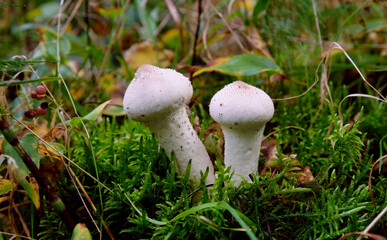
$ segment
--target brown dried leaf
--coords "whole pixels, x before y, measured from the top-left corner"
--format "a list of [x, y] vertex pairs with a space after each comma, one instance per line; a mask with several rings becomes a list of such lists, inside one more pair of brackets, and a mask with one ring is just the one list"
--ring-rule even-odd
[[[309, 166], [304, 167], [302, 170], [297, 171], [293, 171], [296, 173], [296, 175], [302, 184], [303, 183], [304, 183], [312, 181], [315, 179], [313, 175]], [[297, 174], [298, 173], [303, 173], [301, 174]]]
[[262, 38], [256, 27], [249, 27], [247, 30], [247, 35], [246, 37], [251, 46], [254, 51], [255, 52], [269, 58], [274, 61], [274, 60], [269, 51], [266, 43]]
[[66, 129], [62, 123], [58, 124], [44, 135], [43, 138], [46, 141], [51, 141], [59, 139], [64, 136], [65, 136], [65, 142], [67, 142], [67, 138]]
[[38, 150], [38, 154], [41, 156], [46, 157], [52, 157], [60, 160], [61, 159], [60, 156], [51, 151], [43, 144], [39, 144]]

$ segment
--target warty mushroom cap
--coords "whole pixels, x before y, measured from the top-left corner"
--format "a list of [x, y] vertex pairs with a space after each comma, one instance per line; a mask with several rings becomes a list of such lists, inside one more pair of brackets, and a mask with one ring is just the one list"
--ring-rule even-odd
[[274, 106], [270, 96], [260, 89], [240, 81], [236, 81], [227, 85], [215, 94], [211, 100], [209, 108], [210, 108], [210, 114], [214, 120], [224, 126], [231, 128], [254, 128], [265, 124], [273, 117], [274, 111]]
[[133, 79], [125, 93], [124, 100], [124, 109], [129, 118], [138, 121], [146, 121], [152, 118], [154, 114], [158, 114], [167, 113], [177, 109], [184, 104], [188, 104], [193, 94], [193, 88], [188, 78], [172, 69], [164, 69], [151, 65], [145, 64], [138, 68]]

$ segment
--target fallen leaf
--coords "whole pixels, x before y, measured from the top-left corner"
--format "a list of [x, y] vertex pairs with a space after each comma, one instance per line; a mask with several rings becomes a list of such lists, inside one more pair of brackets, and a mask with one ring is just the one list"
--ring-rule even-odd
[[163, 68], [169, 67], [172, 61], [174, 56], [174, 52], [170, 50], [166, 49], [161, 49], [155, 46], [154, 44], [146, 42], [142, 42], [144, 43], [133, 44], [128, 50], [124, 52], [124, 59], [129, 67], [135, 70], [139, 67], [144, 64], [149, 64], [159, 66]]
[[40, 208], [40, 200], [39, 187], [37, 181], [36, 182], [35, 178], [31, 177], [29, 182], [24, 178], [20, 179], [20, 184], [26, 192], [29, 197], [34, 204], [36, 209], [39, 210]]
[[262, 38], [256, 27], [250, 27], [248, 28], [247, 29], [247, 41], [249, 42], [251, 46], [254, 51], [255, 52], [268, 58], [274, 60], [272, 56], [267, 47], [267, 45], [265, 41]]
[[13, 185], [11, 180], [7, 179], [0, 178], [0, 195], [2, 195], [6, 194], [12, 190], [13, 189]]
[[[55, 154], [55, 149], [49, 149], [43, 144], [39, 144], [38, 152], [40, 156], [47, 157], [51, 157], [55, 158], [59, 160], [61, 159], [59, 155]], [[51, 142], [50, 144], [52, 144]]]
[[43, 137], [44, 140], [47, 141], [53, 141], [61, 138], [61, 137], [65, 136], [65, 142], [67, 142], [67, 138], [66, 129], [62, 123], [55, 125], [55, 127], [48, 131]]
[[315, 179], [313, 175], [309, 166], [304, 167], [302, 170], [296, 171], [293, 172], [295, 173], [303, 173], [299, 175], [297, 175], [297, 176], [302, 184], [303, 183], [314, 181], [313, 180]]

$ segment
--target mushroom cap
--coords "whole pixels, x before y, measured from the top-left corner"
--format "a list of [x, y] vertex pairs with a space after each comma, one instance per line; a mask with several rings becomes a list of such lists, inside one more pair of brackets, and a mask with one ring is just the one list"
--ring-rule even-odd
[[124, 110], [128, 116], [130, 118], [137, 121], [146, 121], [154, 117], [153, 115], [171, 112], [182, 106], [187, 104], [191, 99], [193, 92], [192, 86], [188, 78], [172, 69], [164, 69], [151, 65], [145, 64], [138, 68], [133, 79], [125, 92], [123, 104]]
[[250, 127], [254, 128], [265, 124], [273, 117], [274, 111], [274, 105], [269, 95], [260, 89], [240, 81], [236, 81], [227, 85], [215, 94], [211, 100], [209, 107], [210, 114], [214, 120], [222, 125], [236, 128], [241, 127], [246, 128]]

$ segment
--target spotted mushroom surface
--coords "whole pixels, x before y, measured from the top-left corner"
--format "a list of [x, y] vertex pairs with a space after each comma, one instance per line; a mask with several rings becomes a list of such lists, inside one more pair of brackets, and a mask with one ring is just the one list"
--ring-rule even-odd
[[210, 113], [214, 120], [227, 126], [250, 125], [260, 124], [268, 122], [273, 116], [274, 112], [274, 108], [272, 100], [265, 92], [260, 89], [240, 81], [237, 81], [227, 85], [213, 96], [210, 105]]
[[130, 118], [134, 120], [145, 121], [155, 113], [166, 111], [172, 111], [184, 104], [187, 104], [191, 99], [193, 92], [192, 86], [188, 78], [172, 69], [164, 69], [154, 66], [146, 64], [138, 68], [133, 79], [126, 90], [124, 98], [124, 109], [128, 116]]

